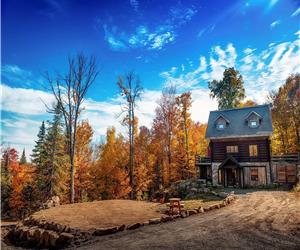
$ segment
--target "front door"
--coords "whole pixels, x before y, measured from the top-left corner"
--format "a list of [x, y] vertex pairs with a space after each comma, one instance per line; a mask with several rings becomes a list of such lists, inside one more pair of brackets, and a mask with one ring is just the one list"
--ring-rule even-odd
[[235, 186], [236, 184], [236, 173], [235, 169], [231, 168], [229, 168], [226, 170], [227, 180], [227, 186]]

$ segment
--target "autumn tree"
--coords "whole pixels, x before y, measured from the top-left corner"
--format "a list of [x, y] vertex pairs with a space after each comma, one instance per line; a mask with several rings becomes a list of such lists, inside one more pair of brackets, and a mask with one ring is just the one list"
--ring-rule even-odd
[[273, 122], [274, 132], [272, 143], [273, 152], [281, 154], [300, 152], [300, 86], [300, 74], [296, 74], [289, 77], [283, 86], [278, 89], [280, 90], [270, 93], [270, 99], [272, 103], [272, 118]]
[[89, 200], [89, 193], [92, 188], [93, 182], [92, 183], [93, 178], [91, 174], [92, 160], [92, 153], [91, 143], [93, 135], [93, 131], [90, 125], [87, 120], [79, 122], [77, 131], [76, 138], [77, 143], [75, 149], [75, 190], [77, 201], [81, 202]]
[[241, 102], [245, 97], [245, 93], [244, 84], [242, 76], [238, 71], [233, 68], [229, 68], [224, 71], [223, 75], [223, 79], [219, 81], [215, 80], [209, 82], [208, 86], [211, 92], [210, 95], [218, 100], [218, 107], [220, 110], [223, 109], [227, 109], [237, 107], [239, 106]]
[[190, 151], [190, 131], [192, 122], [190, 113], [190, 109], [192, 104], [191, 92], [185, 92], [178, 96], [176, 99], [178, 114], [178, 127], [177, 133], [179, 144], [178, 143], [177, 157], [179, 165], [178, 167], [181, 173], [181, 178], [184, 179], [191, 177], [194, 171], [193, 163], [191, 158]]
[[135, 161], [134, 163], [135, 148], [134, 144], [135, 126], [134, 127], [135, 119], [135, 110], [137, 105], [137, 101], [141, 96], [143, 90], [139, 79], [137, 75], [132, 72], [128, 72], [125, 76], [119, 76], [117, 84], [119, 88], [121, 96], [125, 98], [126, 102], [123, 106], [123, 110], [126, 114], [125, 119], [124, 117], [123, 123], [128, 127], [129, 147], [129, 176], [130, 180], [131, 192], [130, 198], [134, 200], [135, 193], [134, 195], [135, 190], [134, 185], [134, 167]]
[[76, 136], [78, 121], [82, 108], [83, 102], [89, 88], [95, 80], [98, 74], [95, 57], [91, 57], [89, 58], [82, 54], [78, 54], [77, 56], [68, 60], [68, 70], [66, 74], [58, 74], [54, 77], [52, 77], [46, 72], [46, 76], [53, 94], [63, 115], [67, 137], [67, 145], [70, 169], [70, 202], [74, 204], [75, 194], [74, 178], [75, 170], [74, 162], [76, 141]]
[[94, 177], [94, 190], [93, 194], [95, 199], [105, 199], [124, 198], [128, 197], [129, 193], [131, 192], [131, 188], [129, 184], [128, 175], [127, 162], [128, 164], [128, 153], [127, 149], [128, 145], [125, 141], [123, 135], [116, 136], [115, 128], [112, 127], [107, 130], [106, 142], [100, 145], [99, 154], [98, 158], [94, 164], [92, 168], [92, 173]]
[[165, 164], [167, 169], [167, 182], [170, 183], [172, 176], [173, 158], [173, 145], [175, 142], [175, 137], [178, 118], [178, 114], [177, 109], [178, 107], [176, 101], [176, 88], [173, 86], [165, 88], [162, 92], [162, 96], [155, 111], [155, 117], [153, 123], [153, 132], [154, 134], [160, 142], [160, 147], [161, 151], [167, 158], [167, 163]]

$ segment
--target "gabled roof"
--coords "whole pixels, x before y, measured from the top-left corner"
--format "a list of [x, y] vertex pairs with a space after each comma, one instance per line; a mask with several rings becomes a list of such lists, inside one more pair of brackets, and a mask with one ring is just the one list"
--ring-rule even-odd
[[[212, 139], [223, 138], [247, 137], [266, 136], [270, 136], [273, 131], [271, 113], [270, 109], [270, 105], [259, 105], [257, 106], [231, 109], [223, 110], [211, 111], [209, 116], [207, 129], [206, 132], [206, 138]], [[257, 128], [250, 128], [245, 120], [254, 112], [260, 117], [261, 122]], [[226, 117], [229, 122], [228, 126], [222, 130], [217, 130], [215, 122], [220, 116]]]
[[254, 111], [253, 111], [249, 112], [250, 113], [246, 116], [245, 120], [249, 120], [249, 117], [253, 114], [259, 118], [260, 119], [262, 119], [261, 115], [260, 115], [256, 112]]
[[238, 162], [233, 156], [229, 155], [221, 164], [219, 167], [219, 169], [226, 168], [226, 166], [230, 166], [231, 167], [233, 165], [237, 167], [238, 168], [242, 168], [242, 167]]
[[225, 116], [221, 114], [215, 119], [215, 123], [219, 118], [223, 118], [227, 123], [231, 123], [230, 122], [226, 117], [223, 117]]

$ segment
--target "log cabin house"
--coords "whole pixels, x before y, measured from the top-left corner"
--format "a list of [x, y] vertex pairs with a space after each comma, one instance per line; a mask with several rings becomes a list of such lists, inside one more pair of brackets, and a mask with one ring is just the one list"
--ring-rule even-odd
[[272, 125], [270, 105], [259, 105], [257, 106], [224, 110], [210, 111], [206, 133], [206, 138], [210, 140], [209, 147], [209, 158], [198, 164], [201, 178], [209, 179], [214, 185], [219, 184], [226, 187], [230, 186], [235, 187], [247, 187], [270, 184], [272, 177], [270, 143], [270, 137], [273, 131]]

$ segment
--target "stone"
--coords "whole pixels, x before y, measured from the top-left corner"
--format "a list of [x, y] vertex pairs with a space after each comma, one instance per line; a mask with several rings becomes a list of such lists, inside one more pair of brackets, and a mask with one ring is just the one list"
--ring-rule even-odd
[[180, 216], [181, 214], [181, 218], [185, 218], [189, 215], [186, 214], [188, 213], [184, 211], [185, 212], [181, 212]]
[[41, 236], [39, 245], [43, 247], [49, 248], [48, 247], [50, 246], [49, 237], [50, 239], [49, 235], [49, 231], [47, 230], [45, 230], [42, 234]]
[[124, 231], [126, 227], [126, 225], [124, 224], [118, 227], [118, 231]]
[[133, 230], [138, 228], [142, 226], [142, 224], [140, 223], [135, 223], [127, 226], [127, 230]]
[[191, 188], [191, 190], [189, 191], [194, 192], [198, 192], [197, 188], [193, 188], [195, 187]]
[[51, 247], [55, 247], [56, 245], [57, 239], [58, 241], [59, 236], [56, 232], [50, 231], [49, 234], [49, 246]]
[[149, 220], [149, 224], [159, 224], [161, 222], [161, 218], [154, 218]]
[[65, 246], [71, 243], [71, 242], [74, 238], [74, 235], [73, 235], [69, 233], [64, 233], [66, 232], [59, 234], [59, 236], [56, 242], [57, 246]]
[[53, 202], [53, 206], [55, 207], [60, 205], [60, 198], [58, 196], [54, 196], [51, 198]]
[[181, 215], [179, 214], [175, 214], [177, 215], [173, 215], [172, 218], [174, 219], [181, 218]]
[[39, 243], [41, 238], [41, 236], [44, 231], [43, 229], [38, 228], [34, 230], [33, 237], [35, 242]]
[[190, 216], [198, 213], [197, 212], [197, 211], [193, 209], [191, 210], [187, 210], [188, 217], [189, 216]]
[[111, 234], [118, 232], [118, 227], [112, 227], [110, 228], [99, 228], [94, 231], [93, 235], [98, 236], [106, 235]]
[[200, 206], [198, 209], [199, 213], [204, 213], [204, 208]]
[[205, 193], [209, 193], [210, 192], [209, 188], [203, 188], [203, 192]]
[[161, 218], [161, 222], [165, 222], [163, 223], [170, 221], [174, 220], [173, 219], [173, 217], [171, 216], [162, 216]]
[[229, 194], [225, 192], [221, 192], [217, 195], [222, 198], [226, 198], [228, 195]]

